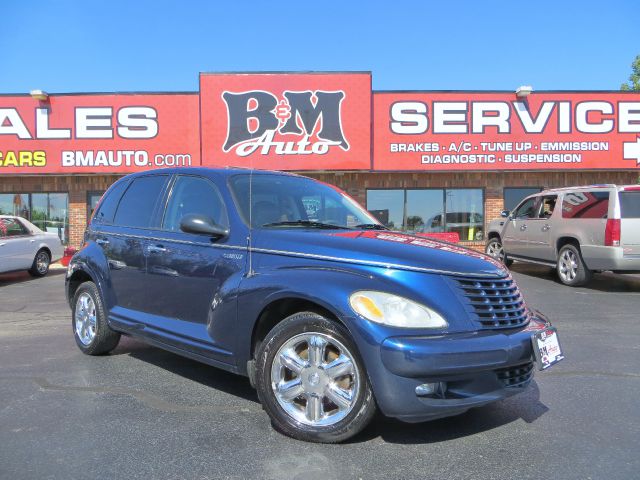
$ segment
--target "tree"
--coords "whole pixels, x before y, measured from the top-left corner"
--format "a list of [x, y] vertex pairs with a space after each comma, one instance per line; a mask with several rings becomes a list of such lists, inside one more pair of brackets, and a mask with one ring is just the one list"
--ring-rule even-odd
[[416, 230], [423, 225], [424, 225], [424, 223], [421, 216], [409, 216], [406, 221], [408, 230]]
[[632, 64], [632, 72], [629, 78], [629, 82], [621, 84], [621, 90], [626, 91], [640, 91], [640, 54], [635, 59]]

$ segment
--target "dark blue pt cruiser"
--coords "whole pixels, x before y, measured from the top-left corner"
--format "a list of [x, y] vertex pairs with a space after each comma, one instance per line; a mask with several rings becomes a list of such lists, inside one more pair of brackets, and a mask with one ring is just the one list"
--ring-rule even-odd
[[532, 379], [535, 363], [549, 360], [536, 354], [532, 338], [553, 330], [546, 319], [527, 307], [515, 283], [503, 265], [484, 255], [450, 244], [389, 231], [345, 193], [327, 184], [292, 174], [251, 170], [183, 168], [140, 173], [121, 178], [105, 193], [86, 231], [84, 247], [71, 259], [66, 278], [66, 294], [72, 309], [72, 328], [78, 346], [85, 354], [102, 355], [116, 348], [121, 335], [130, 335], [167, 350], [239, 374], [248, 376], [275, 428], [289, 436], [313, 442], [340, 442], [363, 430], [378, 409], [384, 414], [411, 423], [453, 415], [522, 392]]

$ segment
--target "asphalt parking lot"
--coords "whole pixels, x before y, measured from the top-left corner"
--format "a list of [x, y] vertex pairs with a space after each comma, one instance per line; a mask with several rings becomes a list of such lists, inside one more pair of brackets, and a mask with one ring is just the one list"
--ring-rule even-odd
[[247, 380], [146, 345], [125, 337], [111, 356], [85, 357], [76, 347], [70, 330], [70, 311], [63, 298], [64, 270], [53, 271], [44, 279], [32, 279], [25, 273], [0, 275], [0, 479], [59, 478], [222, 478], [327, 479], [337, 478], [434, 479], [516, 478], [611, 479], [637, 478], [640, 465], [640, 276], [597, 275], [590, 287], [573, 289], [559, 284], [545, 267], [514, 265], [514, 275], [531, 306], [545, 312], [558, 328], [567, 359], [546, 372], [537, 374], [534, 384], [525, 393], [453, 418], [412, 425], [378, 417], [365, 432], [344, 445], [307, 444], [286, 438], [273, 430]]

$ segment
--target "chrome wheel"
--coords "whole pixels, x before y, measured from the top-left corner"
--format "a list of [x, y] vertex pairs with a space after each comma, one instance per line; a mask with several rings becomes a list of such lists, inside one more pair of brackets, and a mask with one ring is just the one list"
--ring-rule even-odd
[[353, 356], [341, 342], [329, 335], [322, 333], [310, 332], [294, 336], [280, 347], [274, 358], [271, 369], [271, 386], [278, 403], [286, 413], [302, 424], [313, 426], [326, 426], [335, 424], [346, 417], [354, 406], [360, 386], [358, 373]]
[[488, 255], [501, 262], [504, 262], [505, 258], [505, 254], [504, 249], [500, 241], [495, 239], [490, 241], [487, 245], [485, 253]]
[[39, 251], [35, 259], [36, 269], [38, 273], [43, 275], [47, 272], [49, 265], [49, 258], [48, 254], [44, 251]]
[[558, 273], [563, 281], [568, 283], [572, 282], [575, 278], [578, 272], [578, 268], [579, 268], [577, 255], [574, 251], [569, 249], [565, 249], [560, 256], [558, 268]]
[[78, 298], [76, 302], [75, 313], [75, 331], [77, 336], [83, 345], [88, 346], [94, 340], [96, 333], [96, 309], [95, 304], [91, 296], [87, 293], [82, 293]]

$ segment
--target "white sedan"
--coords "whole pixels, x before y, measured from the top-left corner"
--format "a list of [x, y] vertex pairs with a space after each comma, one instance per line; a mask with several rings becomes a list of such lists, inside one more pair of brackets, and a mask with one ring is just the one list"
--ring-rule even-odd
[[40, 277], [46, 275], [52, 262], [59, 260], [63, 255], [64, 250], [58, 234], [44, 232], [24, 218], [14, 216], [0, 215], [0, 273], [27, 269], [32, 276]]

